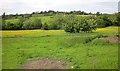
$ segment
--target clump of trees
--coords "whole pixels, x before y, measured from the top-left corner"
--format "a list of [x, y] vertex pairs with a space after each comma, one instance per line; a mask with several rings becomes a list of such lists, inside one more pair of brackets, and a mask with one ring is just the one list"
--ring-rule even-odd
[[[78, 16], [79, 13], [84, 13], [81, 11], [79, 12], [78, 10], [77, 12], [75, 11], [68, 12], [72, 14], [69, 14], [65, 12], [59, 12], [55, 13], [54, 11], [49, 11], [47, 12], [40, 12], [42, 13], [46, 13], [44, 14], [50, 13], [49, 15], [51, 16], [52, 14], [52, 21], [48, 23], [49, 22], [42, 23], [41, 19], [35, 18], [31, 18], [32, 15], [30, 14], [20, 15], [22, 16], [18, 18], [19, 20], [15, 23], [10, 22], [6, 22], [6, 18], [7, 20], [5, 13], [3, 13], [2, 18], [2, 29], [5, 30], [20, 30], [24, 29], [26, 30], [33, 29], [37, 29], [52, 30], [59, 30], [61, 29], [66, 31], [67, 32], [73, 33], [86, 32], [91, 32], [97, 28], [100, 27], [116, 26], [120, 26], [120, 13], [113, 14], [109, 15], [111, 14], [101, 14], [98, 12], [97, 11], [96, 15], [94, 15], [80, 16], [80, 15]], [[16, 15], [19, 16], [19, 14]], [[35, 14], [37, 13], [32, 13]], [[54, 13], [54, 17], [53, 15]], [[114, 19], [113, 17], [114, 15]], [[8, 15], [7, 16], [8, 18]]]
[[23, 29], [41, 29], [42, 25], [42, 23], [40, 19], [34, 19], [32, 20], [30, 19], [26, 20], [23, 22], [22, 30]]
[[[36, 16], [40, 15], [47, 16], [52, 16], [57, 14], [61, 14], [72, 15], [70, 14], [79, 15], [101, 15], [101, 13], [100, 12], [94, 13], [88, 12], [90, 13], [88, 13], [84, 11], [79, 10], [77, 11], [68, 11], [70, 12], [60, 11], [49, 10], [47, 11], [39, 11], [33, 12], [30, 14], [25, 13], [27, 14], [17, 14], [19, 13], [13, 14], [5, 15], [5, 19], [11, 19], [9, 18], [13, 19], [17, 19], [22, 17], [23, 18], [29, 18], [35, 15]], [[5, 14], [5, 13], [4, 12], [4, 14]]]
[[22, 30], [25, 29], [23, 30], [36, 29], [41, 29], [42, 25], [42, 23], [40, 19], [35, 19], [31, 20], [29, 19], [25, 20], [24, 18], [21, 18], [17, 21], [19, 22], [14, 23], [10, 22], [6, 22], [6, 20], [4, 24], [2, 24], [2, 29], [5, 30]]
[[115, 26], [120, 26], [120, 12], [116, 14], [117, 16], [115, 23]]
[[105, 27], [112, 26], [113, 25], [111, 20], [110, 20], [108, 16], [104, 15], [102, 15], [97, 18], [97, 23], [98, 27]]
[[66, 19], [67, 23], [66, 21], [64, 28], [66, 32], [74, 33], [78, 33], [82, 31], [87, 32], [92, 32], [92, 30], [95, 30], [96, 26], [96, 21], [94, 16], [90, 16], [86, 18], [87, 17], [80, 18], [80, 20], [77, 16], [73, 15], [69, 16], [71, 17], [66, 18], [67, 20]]
[[46, 22], [44, 25], [43, 23], [42, 29], [47, 30], [49, 30], [49, 26]]

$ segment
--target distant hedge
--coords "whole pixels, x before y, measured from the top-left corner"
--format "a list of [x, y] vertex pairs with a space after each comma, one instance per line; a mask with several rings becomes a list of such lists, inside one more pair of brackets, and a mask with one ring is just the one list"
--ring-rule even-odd
[[31, 20], [32, 19], [26, 18], [19, 18], [19, 21], [15, 22], [17, 23], [6, 22], [6, 20], [3, 15], [2, 24], [3, 22], [2, 26], [2, 30], [22, 30], [37, 29], [52, 30], [57, 30], [61, 29], [66, 31], [67, 32], [74, 33], [78, 33], [83, 31], [84, 32], [92, 32], [92, 30], [94, 30], [99, 27], [115, 26], [120, 26], [120, 13], [117, 13], [113, 15], [116, 17], [113, 19], [111, 14], [111, 17], [108, 13], [108, 15], [104, 14], [100, 15], [92, 15], [84, 17], [83, 16], [79, 17], [77, 15], [73, 14], [67, 15], [61, 14], [57, 14], [53, 16], [53, 21], [49, 23], [42, 23], [41, 19], [35, 18]]

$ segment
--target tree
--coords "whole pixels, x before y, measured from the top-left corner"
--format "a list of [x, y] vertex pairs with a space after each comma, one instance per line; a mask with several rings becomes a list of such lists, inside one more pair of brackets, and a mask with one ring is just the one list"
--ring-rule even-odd
[[18, 22], [16, 23], [17, 27], [16, 25], [17, 29], [18, 30], [22, 29], [23, 23], [25, 20], [25, 18], [19, 18]]
[[119, 11], [117, 15], [117, 19], [115, 25], [116, 26], [120, 26], [120, 12]]
[[42, 23], [40, 19], [34, 19], [33, 23], [34, 29], [41, 29], [42, 25]]
[[18, 18], [19, 14], [18, 16], [18, 13], [16, 13], [15, 18]]
[[46, 23], [45, 24], [44, 23], [42, 27], [44, 30], [48, 30], [49, 28], [48, 24]]
[[87, 20], [89, 19], [85, 18], [81, 18], [80, 21], [81, 26], [81, 30], [79, 31], [84, 31], [85, 32], [90, 31], [90, 27], [89, 24], [90, 24]]
[[110, 26], [112, 25], [112, 21], [110, 20], [108, 16], [104, 15], [103, 14], [102, 18], [104, 21], [103, 25], [104, 23], [105, 25], [105, 27]]
[[16, 26], [17, 25], [10, 22], [6, 22], [6, 23], [2, 25], [3, 27], [3, 31], [4, 29], [7, 30], [17, 30]]
[[5, 24], [5, 15], [6, 17], [5, 13], [5, 11], [2, 16], [2, 24]]
[[72, 23], [67, 23], [63, 26], [65, 26], [64, 30], [67, 32], [73, 33], [74, 31], [74, 27]]
[[34, 20], [29, 19], [27, 21], [26, 19], [23, 23], [23, 24], [22, 28], [25, 29], [41, 29], [42, 25], [42, 23], [40, 19], [32, 19]]
[[100, 18], [97, 18], [96, 21], [96, 25], [97, 23], [96, 27], [99, 28], [105, 27], [104, 20]]
[[5, 11], [2, 16], [2, 19], [5, 19], [5, 15], [6, 17], [5, 13]]
[[92, 16], [80, 18], [77, 18], [77, 16], [70, 16], [66, 18], [69, 19], [65, 21], [67, 21], [65, 25], [65, 29], [63, 29], [67, 32], [74, 33], [78, 33], [82, 31], [87, 32], [93, 32], [91, 31], [96, 29], [96, 18]]
[[96, 15], [99, 16], [100, 14], [100, 12], [97, 12]]
[[23, 22], [22, 30], [23, 29], [27, 29], [25, 30], [30, 29], [34, 29], [33, 24], [34, 23], [30, 20], [27, 20]]
[[77, 24], [77, 16], [75, 15], [69, 15], [65, 17], [64, 29], [66, 32], [75, 33], [75, 27], [74, 29], [75, 26], [73, 25]]

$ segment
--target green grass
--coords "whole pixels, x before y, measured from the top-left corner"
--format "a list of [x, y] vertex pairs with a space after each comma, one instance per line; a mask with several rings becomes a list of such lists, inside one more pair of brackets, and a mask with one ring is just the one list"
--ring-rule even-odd
[[87, 69], [115, 69], [117, 68], [118, 60], [118, 43], [112, 43], [104, 41], [98, 40], [92, 40], [91, 42], [87, 43], [85, 43], [86, 39], [88, 38], [92, 38], [96, 36], [103, 35], [108, 36], [112, 36], [118, 34], [118, 28], [116, 27], [107, 27], [107, 28], [100, 30], [102, 29], [99, 29], [93, 33], [77, 33], [79, 34], [71, 33], [67, 33], [62, 30], [25, 30], [9, 31], [5, 31], [1, 32], [3, 33], [2, 39], [3, 38], [2, 42], [3, 46], [3, 65], [3, 69], [14, 69], [21, 68], [22, 64], [23, 64], [30, 59], [34, 59], [44, 57], [54, 58], [59, 59], [65, 60], [69, 65], [70, 66], [69, 69], [72, 65], [74, 68]]

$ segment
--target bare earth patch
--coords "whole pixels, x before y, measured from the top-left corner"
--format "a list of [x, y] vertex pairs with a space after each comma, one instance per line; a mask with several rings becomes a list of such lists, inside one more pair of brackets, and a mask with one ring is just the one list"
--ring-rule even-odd
[[45, 58], [41, 58], [43, 59], [33, 60], [29, 61], [22, 66], [23, 69], [66, 69], [67, 67], [67, 63], [63, 62], [65, 61], [53, 59]]
[[112, 37], [100, 38], [102, 40], [108, 41], [112, 43], [113, 42], [120, 42], [120, 38], [115, 36], [112, 36]]

